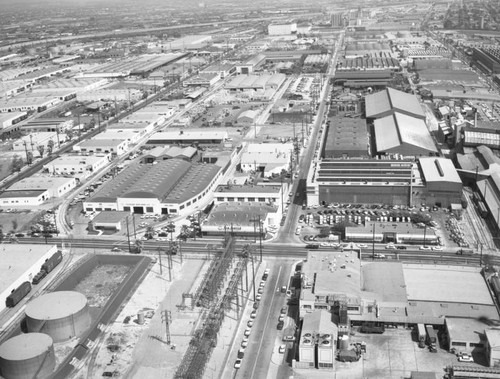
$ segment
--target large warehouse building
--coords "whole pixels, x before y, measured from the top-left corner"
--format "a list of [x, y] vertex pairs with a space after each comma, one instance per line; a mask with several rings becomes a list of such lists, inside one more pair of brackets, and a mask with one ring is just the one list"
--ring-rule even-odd
[[194, 204], [212, 196], [213, 190], [219, 183], [222, 176], [222, 169], [218, 166], [211, 164], [195, 164], [179, 159], [172, 159], [159, 162], [153, 165], [131, 164], [118, 175], [114, 180], [107, 183], [90, 198], [83, 203], [83, 209], [87, 212], [108, 210], [131, 211], [138, 214], [177, 214]]
[[411, 94], [396, 90], [388, 87], [386, 90], [371, 94], [366, 97], [366, 119], [373, 119], [382, 118], [393, 114], [397, 112], [410, 116], [425, 120], [425, 114], [416, 96]]
[[27, 281], [31, 283], [32, 279], [40, 270], [43, 263], [57, 251], [57, 245], [23, 244], [2, 244], [0, 250], [0, 271], [3, 275], [0, 275], [0, 312], [5, 308], [5, 301], [12, 291], [19, 287], [23, 283]]
[[426, 205], [436, 205], [440, 207], [448, 207], [452, 204], [461, 204], [463, 184], [451, 160], [443, 158], [420, 158], [419, 163], [425, 185], [424, 197]]
[[427, 155], [438, 152], [435, 145], [424, 121], [420, 118], [404, 114], [396, 111], [394, 114], [379, 118], [374, 120], [373, 124], [376, 154], [382, 155], [385, 154], [399, 154], [405, 156], [418, 156]]
[[342, 203], [389, 204], [409, 204], [410, 189], [416, 166], [411, 160], [386, 160], [364, 159], [321, 160], [314, 169], [309, 172], [307, 187], [307, 205], [317, 205], [337, 202]]
[[366, 122], [364, 119], [342, 118], [329, 118], [330, 123], [327, 134], [323, 150], [323, 158], [354, 158], [369, 157], [369, 146]]
[[333, 203], [411, 205], [414, 200], [411, 193], [417, 190], [422, 193], [420, 198], [427, 204], [447, 207], [461, 202], [462, 182], [451, 160], [442, 158], [429, 158], [425, 157], [416, 162], [410, 159], [327, 159], [319, 161], [309, 172], [307, 180], [307, 202], [309, 206]]
[[318, 309], [334, 310], [334, 306], [345, 308], [351, 323], [356, 325], [367, 322], [379, 322], [387, 324], [415, 324], [420, 323], [436, 325], [443, 325], [448, 317], [477, 319], [483, 317], [498, 319], [498, 312], [485, 280], [478, 268], [470, 268], [450, 266], [436, 266], [416, 264], [403, 264], [399, 262], [361, 262], [356, 252], [320, 252], [309, 253], [302, 269], [302, 290], [300, 294], [300, 318]]

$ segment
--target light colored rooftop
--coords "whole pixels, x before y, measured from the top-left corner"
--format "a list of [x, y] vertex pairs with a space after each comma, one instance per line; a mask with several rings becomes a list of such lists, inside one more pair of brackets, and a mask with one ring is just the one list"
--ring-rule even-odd
[[485, 331], [485, 332], [487, 339], [491, 347], [496, 349], [500, 348], [500, 329], [489, 329]]
[[23, 179], [15, 183], [9, 187], [8, 191], [17, 190], [43, 190], [57, 188], [64, 185], [75, 181], [76, 180], [73, 178], [57, 177], [41, 176], [31, 176]]
[[357, 256], [357, 253], [348, 251], [344, 252], [309, 251], [307, 260], [303, 266], [303, 270], [305, 281], [313, 285], [315, 295], [327, 295], [337, 293], [343, 293], [349, 296], [359, 296], [361, 287], [360, 262]]
[[434, 157], [427, 158], [420, 158], [419, 161], [424, 177], [427, 182], [436, 181], [442, 181], [458, 183], [462, 183], [453, 163], [450, 159]]
[[213, 139], [224, 139], [228, 137], [228, 133], [225, 129], [205, 128], [193, 128], [191, 129], [169, 129], [166, 131], [156, 133], [151, 136], [150, 140], [190, 140]]
[[484, 335], [485, 329], [489, 329], [489, 326], [480, 320], [468, 318], [456, 318], [450, 317], [446, 319], [447, 328], [449, 332], [450, 339], [454, 340], [469, 341], [473, 341], [481, 339], [484, 339]]
[[363, 292], [363, 298], [372, 298], [386, 302], [407, 302], [405, 278], [404, 279], [402, 264], [399, 262], [370, 262], [362, 264], [362, 281], [361, 288]]
[[432, 152], [437, 152], [436, 147], [428, 130], [424, 120], [396, 112], [394, 114], [378, 119], [374, 120], [374, 126], [377, 150], [381, 152], [398, 147], [404, 144], [414, 146]]
[[5, 122], [10, 121], [22, 116], [26, 115], [26, 112], [11, 112], [7, 113], [0, 113], [0, 126]]
[[71, 164], [87, 165], [99, 162], [104, 159], [108, 159], [107, 155], [91, 155], [87, 156], [75, 155], [65, 155], [56, 158], [46, 165], [44, 166], [63, 165], [73, 165]]
[[485, 281], [481, 275], [479, 269], [453, 266], [431, 266], [404, 264], [403, 269], [409, 301], [416, 300], [442, 302], [493, 305], [493, 301]]
[[30, 267], [51, 250], [54, 249], [54, 245], [34, 244], [2, 244], [0, 247], [0, 271], [3, 275], [0, 275], [0, 292], [2, 292], [11, 285], [11, 283], [21, 275]]

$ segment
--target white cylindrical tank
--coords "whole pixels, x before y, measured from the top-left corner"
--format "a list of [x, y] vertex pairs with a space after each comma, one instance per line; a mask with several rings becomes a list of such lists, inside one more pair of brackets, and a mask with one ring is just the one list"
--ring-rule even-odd
[[79, 336], [89, 328], [91, 320], [88, 308], [87, 298], [83, 294], [73, 291], [58, 291], [40, 296], [28, 304], [25, 311], [27, 328], [29, 332], [39, 332], [47, 334], [56, 342], [62, 342]]
[[55, 357], [52, 338], [46, 334], [38, 333], [29, 333], [25, 334], [21, 334], [10, 339], [0, 345], [0, 375], [6, 379], [31, 379], [35, 377], [40, 378], [46, 378], [52, 373], [55, 367]]

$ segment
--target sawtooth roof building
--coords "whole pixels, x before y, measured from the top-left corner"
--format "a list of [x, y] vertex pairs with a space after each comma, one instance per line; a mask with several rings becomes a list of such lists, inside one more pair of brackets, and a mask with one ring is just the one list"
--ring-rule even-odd
[[118, 175], [114, 180], [107, 183], [91, 197], [83, 203], [83, 207], [86, 212], [109, 210], [129, 211], [140, 214], [177, 214], [212, 196], [214, 188], [218, 185], [222, 175], [222, 169], [218, 166], [211, 164], [195, 164], [179, 159], [168, 159], [170, 160], [158, 161], [155, 165], [131, 164]]
[[396, 112], [425, 120], [425, 114], [421, 106], [417, 97], [412, 94], [407, 93], [390, 88], [366, 96], [366, 119], [376, 119], [392, 115]]
[[437, 152], [434, 142], [423, 119], [398, 112], [394, 112], [393, 114], [374, 120], [374, 133], [376, 149], [376, 154], [400, 154], [404, 156], [419, 156]]

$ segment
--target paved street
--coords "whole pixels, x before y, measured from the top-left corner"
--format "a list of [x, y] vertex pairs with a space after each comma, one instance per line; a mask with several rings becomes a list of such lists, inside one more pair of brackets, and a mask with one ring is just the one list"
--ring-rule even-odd
[[[273, 350], [278, 348], [271, 342], [281, 338], [282, 334], [288, 331], [286, 327], [290, 321], [286, 321], [284, 330], [278, 331], [277, 326], [281, 308], [286, 304], [286, 295], [279, 290], [283, 286], [287, 286], [289, 281], [291, 268], [295, 260], [289, 259], [268, 259], [266, 267], [270, 269], [270, 273], [265, 286], [264, 291], [251, 332], [246, 350], [242, 362], [242, 367], [238, 370], [234, 369], [234, 364], [237, 358], [237, 353], [241, 346], [241, 344], [250, 314], [253, 309], [253, 302], [249, 301], [248, 306], [240, 323], [232, 349], [229, 354], [229, 358], [222, 376], [221, 377], [225, 379], [234, 378], [266, 378], [271, 362]], [[255, 283], [260, 283], [259, 277]]]

